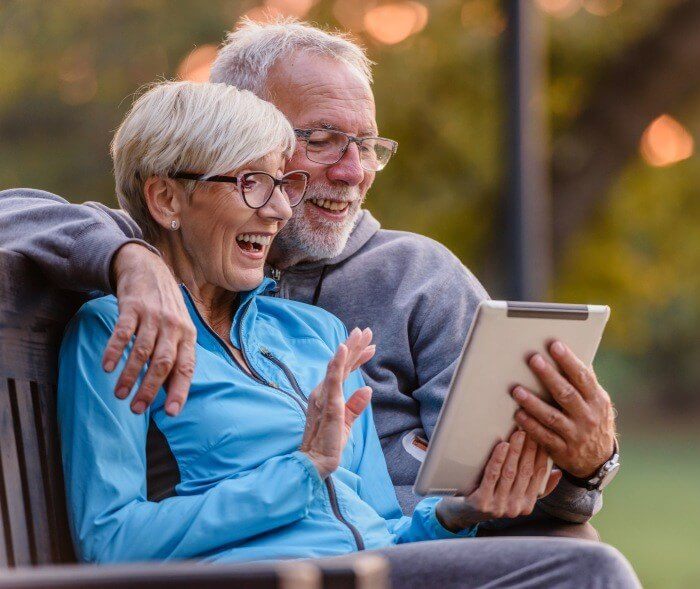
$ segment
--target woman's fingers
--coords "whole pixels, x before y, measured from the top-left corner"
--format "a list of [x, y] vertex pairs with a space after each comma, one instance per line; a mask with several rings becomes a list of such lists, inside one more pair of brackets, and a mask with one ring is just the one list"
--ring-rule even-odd
[[485, 468], [480, 485], [474, 493], [478, 493], [482, 502], [482, 506], [489, 503], [501, 475], [502, 468], [509, 450], [510, 444], [506, 442], [501, 442], [494, 448]]
[[356, 326], [350, 333], [347, 340], [344, 341], [348, 349], [348, 356], [343, 367], [345, 378], [350, 372], [350, 368], [355, 362], [361, 351], [360, 344], [362, 340], [362, 331]]
[[542, 447], [538, 445], [534, 468], [534, 473], [526, 492], [528, 502], [534, 504], [538, 497], [544, 480], [550, 475], [547, 469], [549, 456], [546, 450]]
[[376, 351], [376, 345], [369, 345], [362, 351], [358, 359], [355, 364], [351, 369], [351, 372], [357, 369], [364, 364], [370, 360], [375, 355]]
[[357, 389], [345, 404], [345, 424], [348, 429], [350, 429], [355, 421], [367, 407], [371, 401], [372, 391], [370, 387], [367, 386]]
[[332, 430], [338, 426], [343, 421], [345, 412], [345, 404], [342, 385], [343, 381], [344, 366], [347, 360], [348, 352], [348, 348], [341, 343], [334, 357], [329, 364], [324, 382], [323, 391], [324, 396], [321, 417], [320, 427], [326, 426]]
[[341, 344], [329, 362], [327, 366], [326, 374], [322, 382], [314, 389], [309, 398], [308, 409], [301, 450], [306, 452], [308, 448], [313, 445], [314, 440], [317, 436], [320, 424], [323, 418], [328, 396], [328, 392], [341, 381], [339, 377], [347, 350], [345, 346]]
[[528, 436], [526, 436], [518, 467], [518, 471], [514, 482], [510, 492], [508, 503], [506, 507], [506, 515], [509, 517], [516, 517], [521, 514], [526, 507], [527, 501], [526, 495], [535, 470], [535, 462], [537, 455], [538, 447], [535, 441]]
[[509, 501], [510, 493], [516, 478], [518, 471], [518, 467], [526, 436], [525, 432], [518, 430], [512, 434], [509, 440], [510, 444], [510, 448], [507, 456], [502, 468], [499, 480], [494, 493], [495, 505], [499, 511], [505, 511]]
[[363, 359], [363, 355], [368, 347], [372, 339], [372, 331], [368, 328], [361, 330], [358, 328], [354, 328], [351, 333], [346, 342], [348, 346], [349, 352], [348, 358], [345, 367], [344, 377], [347, 378], [350, 373], [370, 358]]

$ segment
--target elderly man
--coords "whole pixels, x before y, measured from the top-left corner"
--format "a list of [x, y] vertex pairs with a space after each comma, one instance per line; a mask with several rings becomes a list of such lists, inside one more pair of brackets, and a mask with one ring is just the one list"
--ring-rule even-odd
[[[362, 204], [377, 172], [385, 166], [396, 149], [394, 141], [378, 137], [370, 64], [362, 49], [346, 38], [301, 23], [282, 21], [265, 25], [245, 21], [228, 39], [212, 68], [212, 80], [247, 89], [274, 103], [291, 121], [299, 141], [289, 169], [303, 168], [310, 173], [308, 194], [270, 252], [271, 274], [278, 282], [278, 295], [320, 305], [340, 317], [348, 325], [370, 325], [376, 334], [377, 354], [365, 367], [365, 376], [374, 393], [375, 420], [394, 485], [404, 511], [410, 513], [418, 500], [410, 491], [420, 463], [403, 448], [404, 437], [431, 435], [463, 342], [478, 302], [488, 296], [477, 280], [446, 248], [427, 238], [409, 233], [384, 230]], [[144, 364], [149, 361], [147, 372], [131, 402], [132, 411], [141, 414], [167, 380], [167, 410], [175, 416], [184, 404], [194, 364], [194, 332], [177, 285], [157, 254], [141, 238], [136, 224], [124, 214], [95, 203], [73, 206], [57, 196], [31, 189], [0, 192], [0, 246], [23, 253], [37, 262], [51, 279], [66, 289], [117, 292], [120, 316], [104, 356], [104, 369], [111, 371], [133, 335], [136, 339], [126, 366], [118, 379], [115, 394], [127, 398]], [[555, 519], [585, 523], [601, 506], [601, 473], [617, 461], [613, 409], [609, 398], [590, 368], [583, 365], [564, 345], [556, 344], [550, 349], [562, 372], [535, 355], [529, 363], [562, 408], [552, 408], [520, 388], [513, 392], [522, 409], [516, 414], [517, 423], [548, 451], [564, 475], [552, 495], [539, 501], [528, 523]], [[511, 506], [497, 503], [482, 519], [490, 521], [517, 511]], [[507, 518], [489, 522], [492, 528], [505, 528], [515, 523]], [[591, 527], [572, 532], [586, 537]]]

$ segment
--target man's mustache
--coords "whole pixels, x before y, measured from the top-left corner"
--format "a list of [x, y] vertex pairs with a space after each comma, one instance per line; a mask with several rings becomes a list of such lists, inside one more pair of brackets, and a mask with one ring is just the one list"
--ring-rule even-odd
[[303, 202], [311, 200], [330, 200], [336, 202], [352, 203], [362, 199], [360, 192], [354, 190], [355, 194], [348, 194], [348, 190], [340, 189], [340, 194], [338, 190], [328, 189], [324, 187], [324, 188], [317, 191], [309, 191], [309, 189], [304, 197]]

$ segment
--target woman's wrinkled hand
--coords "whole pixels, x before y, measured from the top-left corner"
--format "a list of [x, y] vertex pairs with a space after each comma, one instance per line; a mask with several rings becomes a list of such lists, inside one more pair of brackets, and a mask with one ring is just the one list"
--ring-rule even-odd
[[562, 473], [558, 470], [547, 471], [548, 456], [545, 450], [538, 446], [524, 431], [515, 431], [507, 442], [501, 442], [494, 449], [486, 466], [479, 487], [465, 497], [452, 497], [443, 499], [437, 506], [437, 517], [447, 529], [454, 531], [465, 529], [479, 522], [506, 517], [513, 518], [532, 513], [542, 484], [547, 480], [544, 496], [550, 494], [559, 481]]
[[340, 345], [328, 365], [325, 377], [321, 383], [314, 389], [309, 398], [309, 409], [301, 449], [313, 462], [320, 475], [324, 479], [338, 468], [353, 423], [369, 404], [371, 399], [371, 388], [366, 386], [356, 390], [346, 402], [343, 393], [343, 384], [351, 372], [355, 370], [374, 356], [375, 346], [371, 345], [372, 333], [369, 328], [362, 331], [356, 327], [351, 333], [345, 343]]

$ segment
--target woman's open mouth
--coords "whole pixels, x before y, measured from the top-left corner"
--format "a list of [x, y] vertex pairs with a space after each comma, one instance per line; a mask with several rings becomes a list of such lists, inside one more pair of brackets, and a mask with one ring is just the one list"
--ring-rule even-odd
[[268, 234], [245, 233], [236, 236], [236, 243], [241, 250], [248, 255], [256, 258], [261, 257], [265, 250], [271, 243], [273, 236], [274, 235]]

